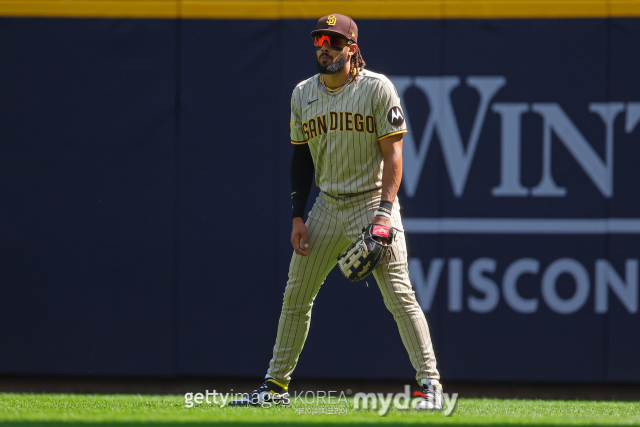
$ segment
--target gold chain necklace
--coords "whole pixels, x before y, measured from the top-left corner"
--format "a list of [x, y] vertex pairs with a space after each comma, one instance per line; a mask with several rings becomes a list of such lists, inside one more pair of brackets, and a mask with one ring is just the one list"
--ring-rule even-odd
[[326, 84], [325, 82], [322, 74], [320, 75], [320, 79], [323, 86], [329, 93], [334, 93], [338, 91], [353, 80], [355, 73], [346, 80], [343, 84], [336, 88], [329, 88]]

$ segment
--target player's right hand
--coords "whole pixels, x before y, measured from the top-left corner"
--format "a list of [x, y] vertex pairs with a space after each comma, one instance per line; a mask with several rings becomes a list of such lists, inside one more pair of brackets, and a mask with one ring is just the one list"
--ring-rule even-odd
[[303, 256], [309, 256], [310, 252], [308, 241], [307, 232], [307, 228], [303, 221], [301, 217], [298, 217], [293, 219], [292, 229], [291, 240], [290, 240], [296, 254]]

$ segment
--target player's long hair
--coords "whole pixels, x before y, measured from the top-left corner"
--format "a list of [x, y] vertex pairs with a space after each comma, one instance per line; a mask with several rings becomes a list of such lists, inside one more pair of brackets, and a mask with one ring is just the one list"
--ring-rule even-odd
[[365, 68], [366, 64], [367, 63], [363, 60], [359, 46], [357, 50], [352, 56], [350, 62], [351, 69], [357, 69], [359, 73], [361, 71]]

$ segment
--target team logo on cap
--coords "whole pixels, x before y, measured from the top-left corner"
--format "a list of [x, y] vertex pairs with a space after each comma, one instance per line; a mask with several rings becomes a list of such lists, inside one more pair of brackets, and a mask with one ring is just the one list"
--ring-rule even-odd
[[405, 121], [403, 113], [400, 107], [397, 106], [393, 106], [389, 111], [387, 115], [388, 120], [392, 125], [397, 126], [401, 126], [404, 122]]
[[329, 26], [335, 26], [337, 20], [335, 16], [333, 15], [329, 16], [328, 15], [327, 21], [326, 21]]

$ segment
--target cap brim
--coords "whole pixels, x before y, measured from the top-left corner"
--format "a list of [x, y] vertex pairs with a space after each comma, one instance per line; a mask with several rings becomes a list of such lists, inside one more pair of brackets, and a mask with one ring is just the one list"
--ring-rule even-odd
[[311, 38], [324, 33], [329, 33], [338, 35], [351, 41], [355, 43], [356, 43], [353, 39], [346, 36], [342, 33], [337, 31], [326, 29], [318, 29], [320, 30], [315, 30], [310, 33]]

